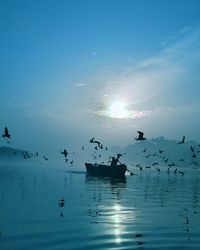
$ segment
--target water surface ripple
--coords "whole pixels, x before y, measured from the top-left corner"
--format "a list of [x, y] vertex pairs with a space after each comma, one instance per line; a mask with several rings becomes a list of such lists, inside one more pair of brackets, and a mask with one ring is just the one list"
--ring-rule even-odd
[[79, 250], [90, 249], [110, 249], [114, 250], [127, 249], [192, 249], [200, 249], [200, 212], [199, 205], [200, 183], [198, 170], [183, 175], [149, 172], [140, 172], [133, 176], [128, 176], [123, 180], [112, 180], [108, 178], [87, 177], [84, 172], [73, 172], [55, 169], [44, 169], [34, 168], [30, 170], [21, 168], [17, 169], [2, 167], [0, 171], [0, 250], [7, 250], [44, 249], [53, 250], [74, 249]]

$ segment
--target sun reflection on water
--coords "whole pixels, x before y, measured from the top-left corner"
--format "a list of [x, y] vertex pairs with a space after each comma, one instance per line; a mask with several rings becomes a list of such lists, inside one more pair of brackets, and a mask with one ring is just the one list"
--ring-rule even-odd
[[123, 231], [122, 225], [119, 224], [122, 222], [122, 219], [120, 215], [121, 211], [121, 206], [119, 204], [115, 204], [117, 205], [114, 205], [113, 209], [115, 214], [114, 214], [112, 218], [114, 225], [114, 226], [115, 242], [119, 244], [120, 242], [121, 244], [122, 238], [121, 240], [122, 229]]
[[120, 244], [122, 241], [122, 236], [125, 232], [125, 227], [124, 223], [131, 215], [132, 220], [134, 219], [134, 215], [132, 210], [130, 216], [130, 211], [126, 211], [124, 207], [123, 208], [121, 204], [115, 204], [112, 208], [112, 210], [113, 214], [111, 218], [113, 223], [113, 230], [115, 238], [115, 243]]

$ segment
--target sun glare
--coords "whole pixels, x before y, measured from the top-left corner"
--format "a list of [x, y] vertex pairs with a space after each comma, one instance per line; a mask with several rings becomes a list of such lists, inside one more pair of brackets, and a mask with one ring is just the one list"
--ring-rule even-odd
[[108, 115], [112, 118], [120, 118], [118, 119], [128, 118], [130, 116], [129, 111], [127, 111], [125, 107], [126, 107], [126, 104], [123, 102], [118, 101], [113, 103], [112, 103], [108, 111]]

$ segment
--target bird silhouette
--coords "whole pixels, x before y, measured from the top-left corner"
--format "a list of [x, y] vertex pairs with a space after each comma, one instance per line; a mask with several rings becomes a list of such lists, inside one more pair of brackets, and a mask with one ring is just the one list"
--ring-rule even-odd
[[167, 165], [170, 167], [176, 166], [174, 162], [173, 161], [172, 163]]
[[181, 141], [176, 144], [183, 144], [185, 141], [185, 136], [183, 136], [182, 141]]
[[99, 148], [102, 149], [103, 149], [103, 145], [98, 141], [94, 140], [96, 141], [93, 141], [93, 143], [96, 143]]
[[138, 135], [139, 134], [137, 138], [134, 139], [138, 141], [141, 140], [145, 140], [147, 139], [143, 137], [144, 133], [140, 131], [137, 131]]
[[29, 156], [28, 152], [25, 152], [27, 158], [30, 158], [30, 154]]
[[194, 146], [190, 146], [190, 149], [193, 153], [194, 151]]
[[159, 163], [155, 162], [151, 165], [153, 166], [158, 165], [158, 164]]
[[62, 198], [59, 202], [59, 207], [62, 207], [60, 208], [64, 207], [64, 204], [65, 200], [63, 199]]
[[47, 161], [48, 161], [48, 158], [44, 155], [43, 154], [43, 159]]
[[94, 143], [94, 138], [95, 138], [94, 136], [91, 140], [90, 138], [90, 143]]
[[196, 159], [194, 158], [196, 158], [196, 154], [194, 153], [192, 156], [192, 158]]
[[11, 138], [11, 136], [8, 131], [8, 128], [6, 127], [5, 126], [4, 133], [2, 136], [2, 137], [7, 138]]
[[184, 172], [180, 171], [177, 172], [181, 174], [184, 175]]
[[103, 149], [103, 143], [102, 145], [99, 141], [95, 140], [94, 141], [95, 137], [94, 136], [91, 140], [90, 138], [90, 143], [96, 143], [99, 148], [102, 149]]
[[21, 152], [22, 156], [23, 154], [24, 159], [27, 159], [27, 157], [25, 153]]
[[68, 153], [66, 149], [64, 149], [63, 152], [60, 153], [63, 154], [65, 158], [67, 157]]

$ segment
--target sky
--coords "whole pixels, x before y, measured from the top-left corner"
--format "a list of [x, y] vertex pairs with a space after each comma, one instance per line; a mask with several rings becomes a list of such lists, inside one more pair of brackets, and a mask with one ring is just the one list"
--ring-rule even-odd
[[[200, 142], [200, 97], [200, 76], [199, 72], [200, 64], [200, 1], [196, 0], [98, 0], [0, 0], [0, 30], [1, 34], [0, 45], [0, 124], [1, 131], [7, 125], [12, 136], [12, 142], [14, 146], [28, 149], [53, 150], [70, 145], [74, 147], [87, 144], [90, 138], [94, 137], [109, 145], [126, 145], [134, 143], [137, 135], [137, 130], [142, 130], [149, 139], [161, 136], [172, 139], [179, 140], [184, 134], [187, 140], [196, 140]], [[4, 143], [2, 137], [0, 144]]]

